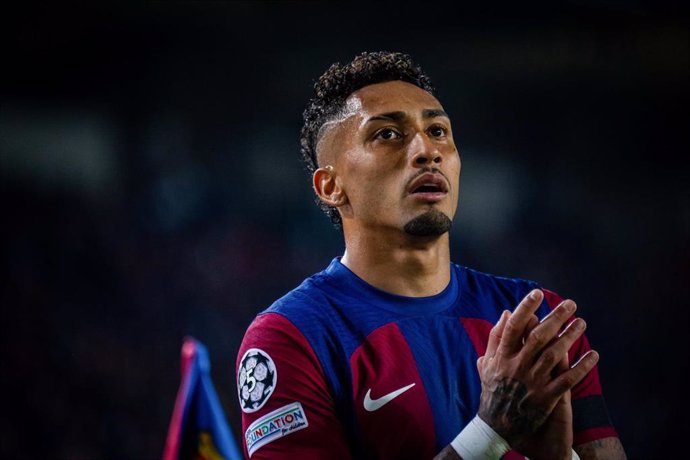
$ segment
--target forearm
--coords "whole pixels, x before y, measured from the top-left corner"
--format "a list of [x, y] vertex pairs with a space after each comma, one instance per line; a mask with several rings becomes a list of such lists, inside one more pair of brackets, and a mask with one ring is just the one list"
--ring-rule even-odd
[[615, 437], [611, 437], [593, 441], [573, 447], [582, 460], [626, 460], [627, 457], [623, 447], [619, 439]]

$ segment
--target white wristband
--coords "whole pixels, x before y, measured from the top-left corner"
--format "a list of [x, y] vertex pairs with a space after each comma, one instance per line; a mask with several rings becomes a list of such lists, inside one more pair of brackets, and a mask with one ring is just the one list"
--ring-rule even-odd
[[457, 453], [461, 456], [463, 460], [499, 460], [510, 448], [507, 442], [477, 415], [468, 424], [456, 437], [450, 444]]
[[[456, 437], [450, 444], [463, 460], [497, 460], [510, 450], [509, 444], [497, 433], [477, 415], [476, 415], [460, 433]], [[571, 460], [580, 460], [578, 454], [571, 448]], [[525, 460], [530, 460], [526, 456]]]

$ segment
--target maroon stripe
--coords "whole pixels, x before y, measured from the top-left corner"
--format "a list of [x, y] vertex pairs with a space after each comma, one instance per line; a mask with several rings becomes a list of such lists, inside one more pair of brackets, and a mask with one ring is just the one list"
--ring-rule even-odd
[[596, 440], [612, 437], [618, 437], [618, 434], [614, 428], [609, 426], [610, 427], [603, 427], [591, 428], [575, 434], [573, 443], [575, 446], [587, 443]]
[[493, 325], [487, 320], [475, 318], [459, 318], [470, 339], [477, 353], [478, 357], [485, 355], [489, 335]]
[[[408, 458], [413, 452], [416, 458], [431, 458], [436, 454], [434, 421], [432, 412], [422, 380], [411, 350], [397, 325], [392, 323], [373, 331], [351, 356], [350, 361], [353, 378], [353, 396], [358, 420], [366, 450], [372, 453], [372, 457], [383, 458]], [[415, 385], [386, 404], [373, 411], [364, 410], [364, 401], [366, 394], [370, 391], [370, 398], [375, 400], [411, 384]]]

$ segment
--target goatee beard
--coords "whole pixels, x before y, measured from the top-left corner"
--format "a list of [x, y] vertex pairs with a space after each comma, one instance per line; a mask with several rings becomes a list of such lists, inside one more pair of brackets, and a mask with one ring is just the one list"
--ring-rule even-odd
[[412, 219], [404, 226], [404, 230], [407, 234], [415, 236], [421, 236], [425, 237], [438, 236], [442, 235], [450, 230], [452, 223], [451, 219], [443, 213], [435, 209], [431, 209], [426, 212]]

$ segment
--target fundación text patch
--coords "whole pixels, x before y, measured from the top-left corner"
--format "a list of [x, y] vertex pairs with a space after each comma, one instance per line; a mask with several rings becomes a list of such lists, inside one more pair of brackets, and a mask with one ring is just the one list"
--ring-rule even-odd
[[294, 402], [271, 412], [258, 419], [248, 427], [245, 433], [245, 440], [249, 457], [259, 448], [273, 441], [289, 434], [307, 427], [308, 422], [302, 406], [300, 402]]

